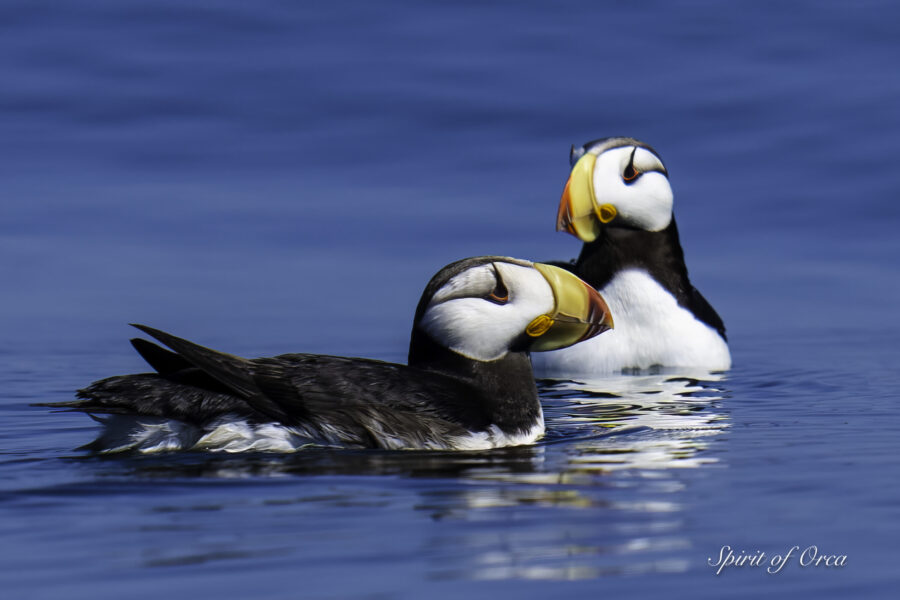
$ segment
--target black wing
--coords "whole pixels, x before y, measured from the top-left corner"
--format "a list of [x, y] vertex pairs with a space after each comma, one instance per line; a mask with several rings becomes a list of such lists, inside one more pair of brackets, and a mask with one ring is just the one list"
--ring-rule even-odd
[[727, 342], [726, 329], [722, 319], [711, 305], [699, 291], [691, 286], [691, 290], [689, 300], [689, 310], [700, 320], [716, 330], [723, 339]]
[[177, 354], [141, 338], [133, 338], [130, 341], [135, 350], [140, 354], [145, 361], [159, 373], [165, 375], [192, 368], [192, 364]]
[[227, 413], [264, 421], [277, 421], [335, 441], [380, 447], [387, 438], [400, 446], [424, 446], [427, 440], [463, 435], [469, 430], [485, 430], [491, 421], [479, 392], [467, 382], [440, 374], [376, 360], [305, 354], [288, 354], [269, 358], [247, 359], [206, 348], [150, 327], [135, 326], [175, 351], [171, 352], [145, 341], [135, 343], [135, 347], [160, 373], [119, 376], [98, 381], [78, 393], [81, 400], [52, 406], [89, 412], [150, 415], [200, 423]]

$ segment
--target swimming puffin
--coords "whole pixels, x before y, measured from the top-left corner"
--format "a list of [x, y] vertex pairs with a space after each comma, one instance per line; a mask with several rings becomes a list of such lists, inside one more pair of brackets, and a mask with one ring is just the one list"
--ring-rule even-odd
[[731, 364], [724, 323], [710, 304], [690, 282], [673, 212], [673, 194], [666, 169], [658, 153], [646, 143], [627, 137], [611, 137], [592, 141], [579, 148], [573, 147], [570, 154], [571, 173], [562, 195], [557, 217], [557, 231], [569, 232], [584, 242], [580, 255], [571, 263], [553, 263], [568, 269], [597, 289], [607, 301], [616, 319], [616, 329], [609, 334], [580, 345], [534, 357], [535, 372], [544, 377], [638, 371], [656, 367], [690, 367], [713, 371], [728, 370]]
[[134, 347], [156, 372], [106, 378], [76, 392], [80, 400], [42, 405], [87, 412], [106, 426], [100, 437], [85, 448], [101, 452], [130, 450], [148, 452], [169, 450], [290, 451], [306, 445], [393, 449], [481, 449], [532, 443], [544, 434], [544, 423], [528, 352], [558, 349], [590, 338], [612, 327], [612, 318], [604, 300], [594, 289], [564, 269], [510, 258], [492, 256], [465, 259], [444, 267], [428, 282], [415, 312], [407, 366], [368, 359], [308, 354], [288, 354], [267, 358], [247, 359], [213, 350], [147, 326], [133, 325], [171, 350], [142, 339], [131, 340]]

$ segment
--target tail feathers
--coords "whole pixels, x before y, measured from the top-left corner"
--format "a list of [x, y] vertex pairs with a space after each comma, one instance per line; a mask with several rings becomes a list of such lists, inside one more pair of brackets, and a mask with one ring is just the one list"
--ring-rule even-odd
[[198, 424], [225, 414], [239, 415], [252, 419], [259, 419], [262, 415], [244, 399], [226, 390], [217, 390], [174, 381], [154, 373], [148, 373], [113, 377], [97, 381], [76, 393], [79, 399], [65, 402], [43, 403], [34, 405], [69, 411], [77, 411], [93, 414], [146, 416], [180, 420], [187, 423]]
[[118, 407], [101, 404], [95, 402], [88, 396], [84, 395], [85, 390], [79, 390], [76, 395], [81, 399], [61, 402], [33, 403], [29, 406], [38, 407], [43, 407], [57, 409], [61, 412], [71, 412], [75, 411], [93, 413], [114, 413], [125, 414], [133, 412], [124, 407]]
[[137, 374], [139, 375], [117, 376], [96, 381], [87, 387], [76, 391], [76, 400], [57, 402], [35, 403], [31, 406], [52, 408], [65, 412], [76, 411], [88, 413], [109, 414], [163, 414], [152, 394], [146, 394], [147, 389], [165, 381], [155, 374]]

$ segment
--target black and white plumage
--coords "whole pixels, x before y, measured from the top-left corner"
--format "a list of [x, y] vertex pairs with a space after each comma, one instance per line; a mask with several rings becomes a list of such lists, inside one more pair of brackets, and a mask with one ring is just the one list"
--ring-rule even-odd
[[616, 330], [607, 335], [578, 346], [536, 356], [534, 362], [536, 374], [548, 377], [590, 373], [606, 373], [659, 366], [700, 368], [711, 371], [728, 370], [731, 364], [724, 323], [710, 304], [690, 282], [673, 212], [673, 195], [666, 168], [656, 151], [648, 145], [632, 138], [616, 137], [596, 140], [571, 150], [570, 159], [572, 169], [561, 200], [557, 218], [557, 230], [569, 232], [584, 242], [580, 255], [573, 263], [561, 264], [592, 285], [604, 296], [616, 318]]
[[110, 377], [77, 392], [80, 400], [47, 405], [91, 413], [106, 426], [98, 439], [87, 447], [102, 452], [133, 450], [147, 452], [169, 450], [290, 451], [308, 444], [389, 449], [476, 449], [531, 443], [543, 434], [544, 423], [528, 355], [529, 351], [560, 348], [597, 335], [613, 325], [605, 301], [589, 286], [563, 269], [502, 257], [478, 257], [455, 262], [438, 272], [427, 286], [417, 307], [411, 337], [408, 366], [368, 359], [306, 354], [288, 354], [267, 358], [247, 359], [210, 349], [143, 325], [134, 325], [172, 350], [141, 339], [131, 340], [135, 348], [157, 372]]

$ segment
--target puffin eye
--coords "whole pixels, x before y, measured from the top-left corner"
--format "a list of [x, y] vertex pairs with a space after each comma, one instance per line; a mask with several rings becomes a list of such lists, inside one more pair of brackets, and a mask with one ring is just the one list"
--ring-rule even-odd
[[637, 148], [636, 146], [630, 156], [628, 165], [625, 168], [622, 175], [625, 182], [629, 183], [635, 180], [641, 173], [634, 166], [634, 159]]
[[501, 278], [499, 273], [494, 266], [496, 285], [489, 295], [485, 297], [485, 299], [494, 303], [502, 305], [507, 303], [509, 299], [509, 293]]

